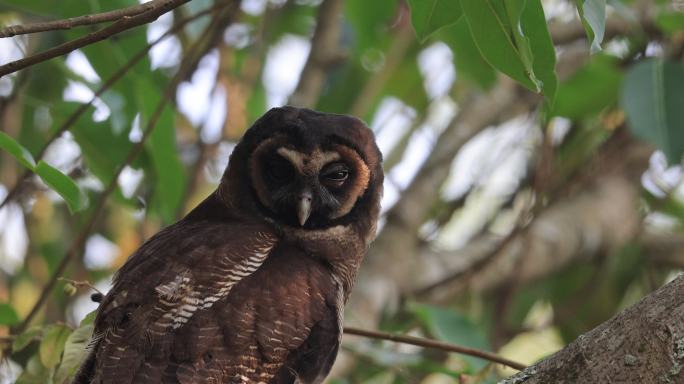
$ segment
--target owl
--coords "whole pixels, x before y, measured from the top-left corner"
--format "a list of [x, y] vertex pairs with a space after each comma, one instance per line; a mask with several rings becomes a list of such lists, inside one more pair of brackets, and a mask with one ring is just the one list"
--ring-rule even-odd
[[375, 235], [383, 182], [382, 159], [371, 130], [355, 117], [289, 107], [271, 109], [250, 127], [235, 148], [217, 190], [177, 223], [167, 227], [144, 243], [115, 275], [112, 290], [101, 300], [88, 355], [73, 381], [77, 383], [320, 383], [327, 375], [337, 355], [342, 329], [343, 310], [367, 247]]

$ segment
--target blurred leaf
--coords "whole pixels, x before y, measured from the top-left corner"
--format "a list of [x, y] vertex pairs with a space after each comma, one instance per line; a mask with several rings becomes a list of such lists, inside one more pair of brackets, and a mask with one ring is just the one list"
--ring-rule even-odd
[[65, 343], [63, 357], [60, 365], [55, 374], [55, 383], [64, 383], [75, 374], [79, 366], [86, 356], [88, 352], [87, 346], [94, 329], [93, 318], [96, 311], [93, 311], [82, 321], [80, 326], [70, 334]]
[[40, 359], [38, 355], [35, 355], [30, 358], [26, 364], [25, 368], [17, 380], [15, 384], [45, 384], [47, 383], [52, 384], [49, 376], [50, 372], [41, 364]]
[[397, 0], [376, 0], [372, 1], [362, 0], [345, 0], [345, 13], [346, 19], [351, 25], [353, 34], [355, 39], [354, 43], [353, 56], [359, 57], [368, 49], [372, 47], [381, 47], [387, 40], [388, 34], [392, 20], [397, 11]]
[[483, 58], [474, 41], [465, 18], [461, 18], [454, 24], [439, 31], [439, 36], [452, 50], [454, 54], [454, 61], [456, 68], [457, 79], [462, 76], [470, 79], [474, 81], [484, 89], [488, 89], [496, 83], [496, 72], [488, 62]]
[[364, 380], [364, 384], [391, 384], [395, 382], [396, 375], [393, 371], [384, 371], [377, 374], [368, 379]]
[[0, 325], [12, 325], [17, 324], [20, 320], [14, 308], [10, 304], [6, 303], [0, 303]]
[[45, 335], [40, 345], [39, 350], [40, 361], [46, 368], [51, 369], [55, 367], [59, 364], [66, 341], [72, 331], [67, 326], [58, 324], [46, 326]]
[[309, 37], [315, 26], [317, 8], [309, 5], [301, 5], [294, 2], [288, 2], [283, 6], [276, 9], [271, 9], [271, 14], [269, 15], [268, 22], [265, 26], [266, 31], [264, 34], [268, 39], [268, 43], [277, 43], [284, 35], [291, 34]]
[[[516, 6], [511, 12], [510, 19], [506, 4], [501, 0], [462, 0], [461, 5], [474, 40], [483, 57], [495, 68], [509, 76], [531, 90], [538, 92], [542, 90], [543, 84], [536, 76], [531, 60], [527, 59], [529, 47], [515, 45], [523, 43], [513, 39], [513, 26], [518, 34], [531, 38], [525, 34], [525, 30], [521, 25], [522, 12], [515, 12]], [[543, 26], [535, 25], [534, 28], [546, 28], [545, 21]], [[534, 11], [531, 16], [537, 16]], [[539, 38], [540, 33], [534, 34]], [[527, 0], [531, 2], [539, 0]], [[532, 7], [526, 7], [533, 11]]]
[[[572, 119], [577, 119], [596, 114], [605, 108], [617, 102], [619, 90], [622, 80], [622, 72], [617, 66], [617, 61], [613, 56], [597, 55], [589, 63], [576, 72], [569, 78], [560, 84], [552, 115], [562, 116]], [[602, 84], [598, 88], [596, 84]]]
[[22, 164], [29, 169], [33, 170], [36, 164], [34, 159], [30, 152], [16, 141], [10, 136], [0, 131], [0, 147], [14, 157], [18, 161]]
[[[482, 350], [489, 350], [490, 347], [481, 329], [479, 328], [466, 317], [457, 311], [452, 309], [442, 308], [424, 304], [413, 304], [410, 307], [422, 321], [432, 335], [439, 340]], [[484, 360], [470, 356], [462, 355], [462, 359], [468, 363], [474, 372], [478, 371], [486, 366], [488, 362]]]
[[43, 330], [43, 326], [34, 326], [29, 328], [22, 333], [16, 336], [13, 342], [12, 347], [12, 352], [14, 353], [22, 350], [28, 346], [32, 341], [36, 339], [42, 334]]
[[662, 12], [657, 15], [655, 19], [655, 25], [663, 31], [670, 34], [676, 33], [684, 29], [684, 12]]
[[595, 53], [601, 50], [601, 46], [600, 45], [603, 40], [605, 28], [606, 10], [606, 0], [576, 0], [576, 4], [579, 15], [591, 45], [591, 53]]
[[41, 160], [38, 163], [35, 169], [36, 174], [52, 189], [60, 195], [65, 201], [71, 213], [77, 212], [86, 208], [88, 204], [88, 200], [87, 197], [75, 182], [69, 177], [60, 171]]
[[630, 69], [625, 78], [625, 82], [621, 95], [621, 105], [626, 114], [630, 130], [638, 137], [652, 143], [665, 153], [670, 163], [677, 164], [681, 161], [684, 148], [684, 107], [684, 68], [681, 64], [654, 59], [649, 59], [636, 64]]
[[458, 0], [407, 0], [411, 10], [411, 19], [413, 27], [419, 40], [423, 42], [432, 34], [439, 29], [455, 23], [462, 17], [462, 11]]

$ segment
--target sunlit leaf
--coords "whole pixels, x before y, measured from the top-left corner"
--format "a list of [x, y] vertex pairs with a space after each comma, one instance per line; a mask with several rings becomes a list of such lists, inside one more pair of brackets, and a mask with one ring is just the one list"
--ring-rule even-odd
[[10, 136], [0, 131], [0, 148], [7, 152], [11, 155], [18, 161], [26, 167], [32, 170], [35, 166], [35, 161], [29, 151], [17, 142]]
[[6, 303], [0, 303], [0, 325], [13, 325], [19, 322], [19, 318], [14, 308], [10, 304]]
[[626, 75], [620, 101], [626, 115], [629, 127], [636, 136], [652, 143], [665, 153], [668, 159], [673, 165], [680, 162], [684, 153], [684, 107], [684, 68], [680, 63], [666, 62], [656, 59], [651, 59], [639, 63], [633, 66]]
[[589, 40], [591, 44], [591, 54], [601, 50], [601, 43], [603, 40], [605, 28], [606, 10], [606, 0], [576, 0], [577, 9]]
[[65, 343], [71, 332], [71, 329], [64, 325], [55, 324], [47, 327], [45, 331], [44, 337], [39, 347], [39, 354], [41, 363], [47, 368], [55, 368], [60, 361], [63, 350], [64, 352]]
[[74, 213], [86, 208], [88, 204], [88, 197], [72, 179], [60, 171], [41, 160], [38, 163], [35, 169], [36, 174], [52, 189], [60, 195], [65, 201], [70, 211]]
[[422, 43], [433, 33], [443, 27], [453, 24], [459, 20], [462, 15], [462, 11], [458, 0], [408, 0], [411, 11], [411, 18], [412, 24], [417, 36]]

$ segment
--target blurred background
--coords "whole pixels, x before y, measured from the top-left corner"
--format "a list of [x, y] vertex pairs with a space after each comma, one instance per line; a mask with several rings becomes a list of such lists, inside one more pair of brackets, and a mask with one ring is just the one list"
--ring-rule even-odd
[[[680, 1], [608, 0], [601, 39], [587, 34], [573, 1], [541, 1], [555, 52], [558, 85], [554, 103], [529, 90], [499, 72], [483, 58], [464, 18], [421, 27], [421, 1], [385, 0], [194, 0], [148, 24], [0, 79], [0, 130], [30, 152], [22, 155], [0, 150], [0, 339], [15, 346], [0, 364], [0, 383], [52, 381], [69, 336], [96, 306], [89, 298], [96, 289], [106, 294], [113, 274], [145, 239], [182, 216], [215, 189], [234, 145], [252, 122], [271, 107], [290, 104], [361, 117], [372, 127], [384, 156], [386, 177], [379, 236], [370, 249], [345, 315], [350, 325], [436, 339], [491, 351], [527, 365], [552, 353], [674, 277], [684, 266], [684, 193], [680, 163], [684, 136], [681, 110], [683, 88], [657, 88], [670, 99], [649, 94], [644, 78], [653, 66], [671, 84], [683, 84], [684, 4]], [[491, 383], [514, 372], [475, 358], [347, 336], [330, 383]], [[0, 24], [8, 25], [66, 18], [136, 5], [134, 0], [0, 0]], [[24, 57], [97, 30], [93, 25], [79, 28], [0, 38], [0, 65]], [[651, 99], [661, 100], [667, 121], [655, 134], [631, 129], [630, 107], [642, 105], [635, 119], [660, 109]], [[45, 163], [73, 180], [78, 188], [70, 190], [67, 179], [27, 171], [20, 156]], [[45, 292], [45, 304], [33, 308], [53, 275], [63, 277]], [[23, 330], [21, 339], [10, 335], [10, 327]]]

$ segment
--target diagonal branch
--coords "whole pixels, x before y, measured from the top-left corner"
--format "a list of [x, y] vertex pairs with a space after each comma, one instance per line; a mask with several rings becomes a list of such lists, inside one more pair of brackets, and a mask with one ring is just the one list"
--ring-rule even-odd
[[39, 53], [0, 66], [0, 77], [10, 74], [35, 64], [49, 60], [53, 58], [67, 54], [75, 50], [83, 47], [106, 39], [121, 32], [146, 24], [155, 20], [160, 16], [192, 0], [161, 0], [154, 3], [154, 7], [149, 10], [134, 16], [124, 16], [112, 25], [77, 39], [73, 40]]
[[0, 28], [0, 38], [12, 37], [19, 35], [50, 31], [70, 29], [75, 27], [119, 20], [124, 17], [134, 16], [152, 10], [165, 0], [154, 0], [149, 2], [121, 9], [99, 13], [86, 15], [64, 19], [30, 24], [18, 24]]

